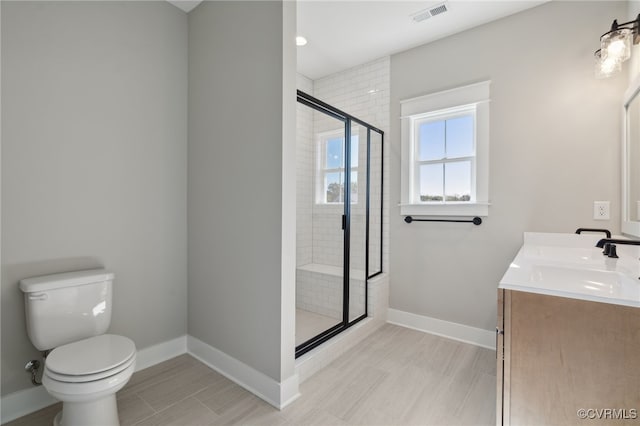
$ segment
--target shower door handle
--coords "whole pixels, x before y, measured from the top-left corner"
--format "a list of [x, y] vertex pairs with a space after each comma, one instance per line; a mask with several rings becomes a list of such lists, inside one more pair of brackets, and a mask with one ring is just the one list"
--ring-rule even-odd
[[342, 217], [342, 230], [345, 230], [346, 226], [346, 215], [343, 214]]

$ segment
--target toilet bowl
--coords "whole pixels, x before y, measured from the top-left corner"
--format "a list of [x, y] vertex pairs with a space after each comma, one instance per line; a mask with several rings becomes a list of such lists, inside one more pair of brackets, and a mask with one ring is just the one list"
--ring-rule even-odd
[[46, 354], [42, 383], [49, 394], [63, 403], [62, 412], [55, 417], [54, 424], [64, 426], [119, 426], [116, 398], [116, 392], [123, 388], [134, 372], [136, 359], [136, 349], [133, 341], [125, 337], [106, 333], [111, 321], [114, 273], [101, 269], [95, 269], [29, 278], [20, 281], [20, 288], [25, 294], [25, 310], [28, 336], [36, 348]]
[[63, 426], [95, 426], [99, 425], [112, 426], [119, 425], [115, 393], [125, 386], [135, 369], [136, 353], [134, 343], [126, 337], [107, 334], [86, 339], [59, 347], [53, 350], [46, 359], [43, 380], [44, 387], [53, 397], [63, 402], [63, 411], [57, 415], [53, 424]]

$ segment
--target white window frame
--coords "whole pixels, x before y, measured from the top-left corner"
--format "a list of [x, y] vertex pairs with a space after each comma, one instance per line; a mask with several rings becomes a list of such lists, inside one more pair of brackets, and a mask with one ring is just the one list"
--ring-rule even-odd
[[[324, 179], [326, 174], [339, 172], [346, 173], [347, 170], [350, 170], [352, 175], [358, 176], [358, 181], [360, 180], [359, 171], [360, 159], [358, 156], [358, 167], [353, 167], [347, 168], [346, 163], [344, 168], [326, 168], [326, 145], [329, 139], [340, 137], [344, 140], [344, 128], [317, 133], [316, 136], [316, 186], [315, 204], [325, 206], [339, 206], [344, 205], [344, 201], [334, 202], [327, 202], [326, 197], [326, 189], [324, 186]], [[351, 198], [351, 204], [355, 205], [359, 204], [359, 192], [356, 202]], [[356, 128], [354, 127], [351, 134], [353, 135]], [[358, 185], [358, 193], [360, 187]], [[357, 153], [359, 157], [360, 152]]]
[[[490, 80], [479, 83], [401, 101], [401, 192], [400, 215], [439, 216], [488, 216], [489, 198], [489, 120]], [[418, 159], [418, 138], [416, 132], [417, 124], [425, 121], [452, 118], [468, 111], [474, 111], [475, 142], [474, 140], [475, 155], [471, 172], [471, 200], [467, 202], [454, 201], [422, 202], [419, 197], [419, 176], [417, 169], [420, 163]]]

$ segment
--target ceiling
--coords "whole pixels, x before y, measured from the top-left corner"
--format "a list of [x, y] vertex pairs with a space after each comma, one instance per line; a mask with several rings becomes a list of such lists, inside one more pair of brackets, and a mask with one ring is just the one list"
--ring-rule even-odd
[[[459, 0], [417, 1], [393, 0], [297, 0], [297, 33], [308, 40], [308, 45], [298, 48], [297, 68], [300, 73], [314, 80], [358, 65], [448, 36], [544, 3], [550, 0]], [[444, 3], [447, 11], [416, 23], [412, 18], [415, 13], [431, 9]], [[188, 13], [202, 0], [166, 0]]]
[[[510, 0], [488, 1], [483, 0], [413, 1], [367, 0], [352, 1], [336, 0], [329, 1], [309, 0], [299, 0], [297, 6], [297, 23], [298, 35], [304, 36], [309, 42], [306, 46], [298, 47], [298, 72], [314, 80], [364, 63], [375, 59], [415, 47], [521, 11], [541, 4], [547, 1]], [[447, 11], [417, 23], [413, 21], [412, 14], [437, 6], [446, 2]]]
[[184, 11], [188, 13], [189, 12], [194, 8], [201, 3], [202, 0], [166, 0], [170, 3]]

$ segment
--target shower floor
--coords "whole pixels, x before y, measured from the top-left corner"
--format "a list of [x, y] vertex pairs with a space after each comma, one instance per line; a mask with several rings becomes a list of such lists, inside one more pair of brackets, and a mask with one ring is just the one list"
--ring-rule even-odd
[[301, 309], [296, 309], [296, 325], [295, 344], [297, 346], [335, 325], [341, 322], [341, 320]]

